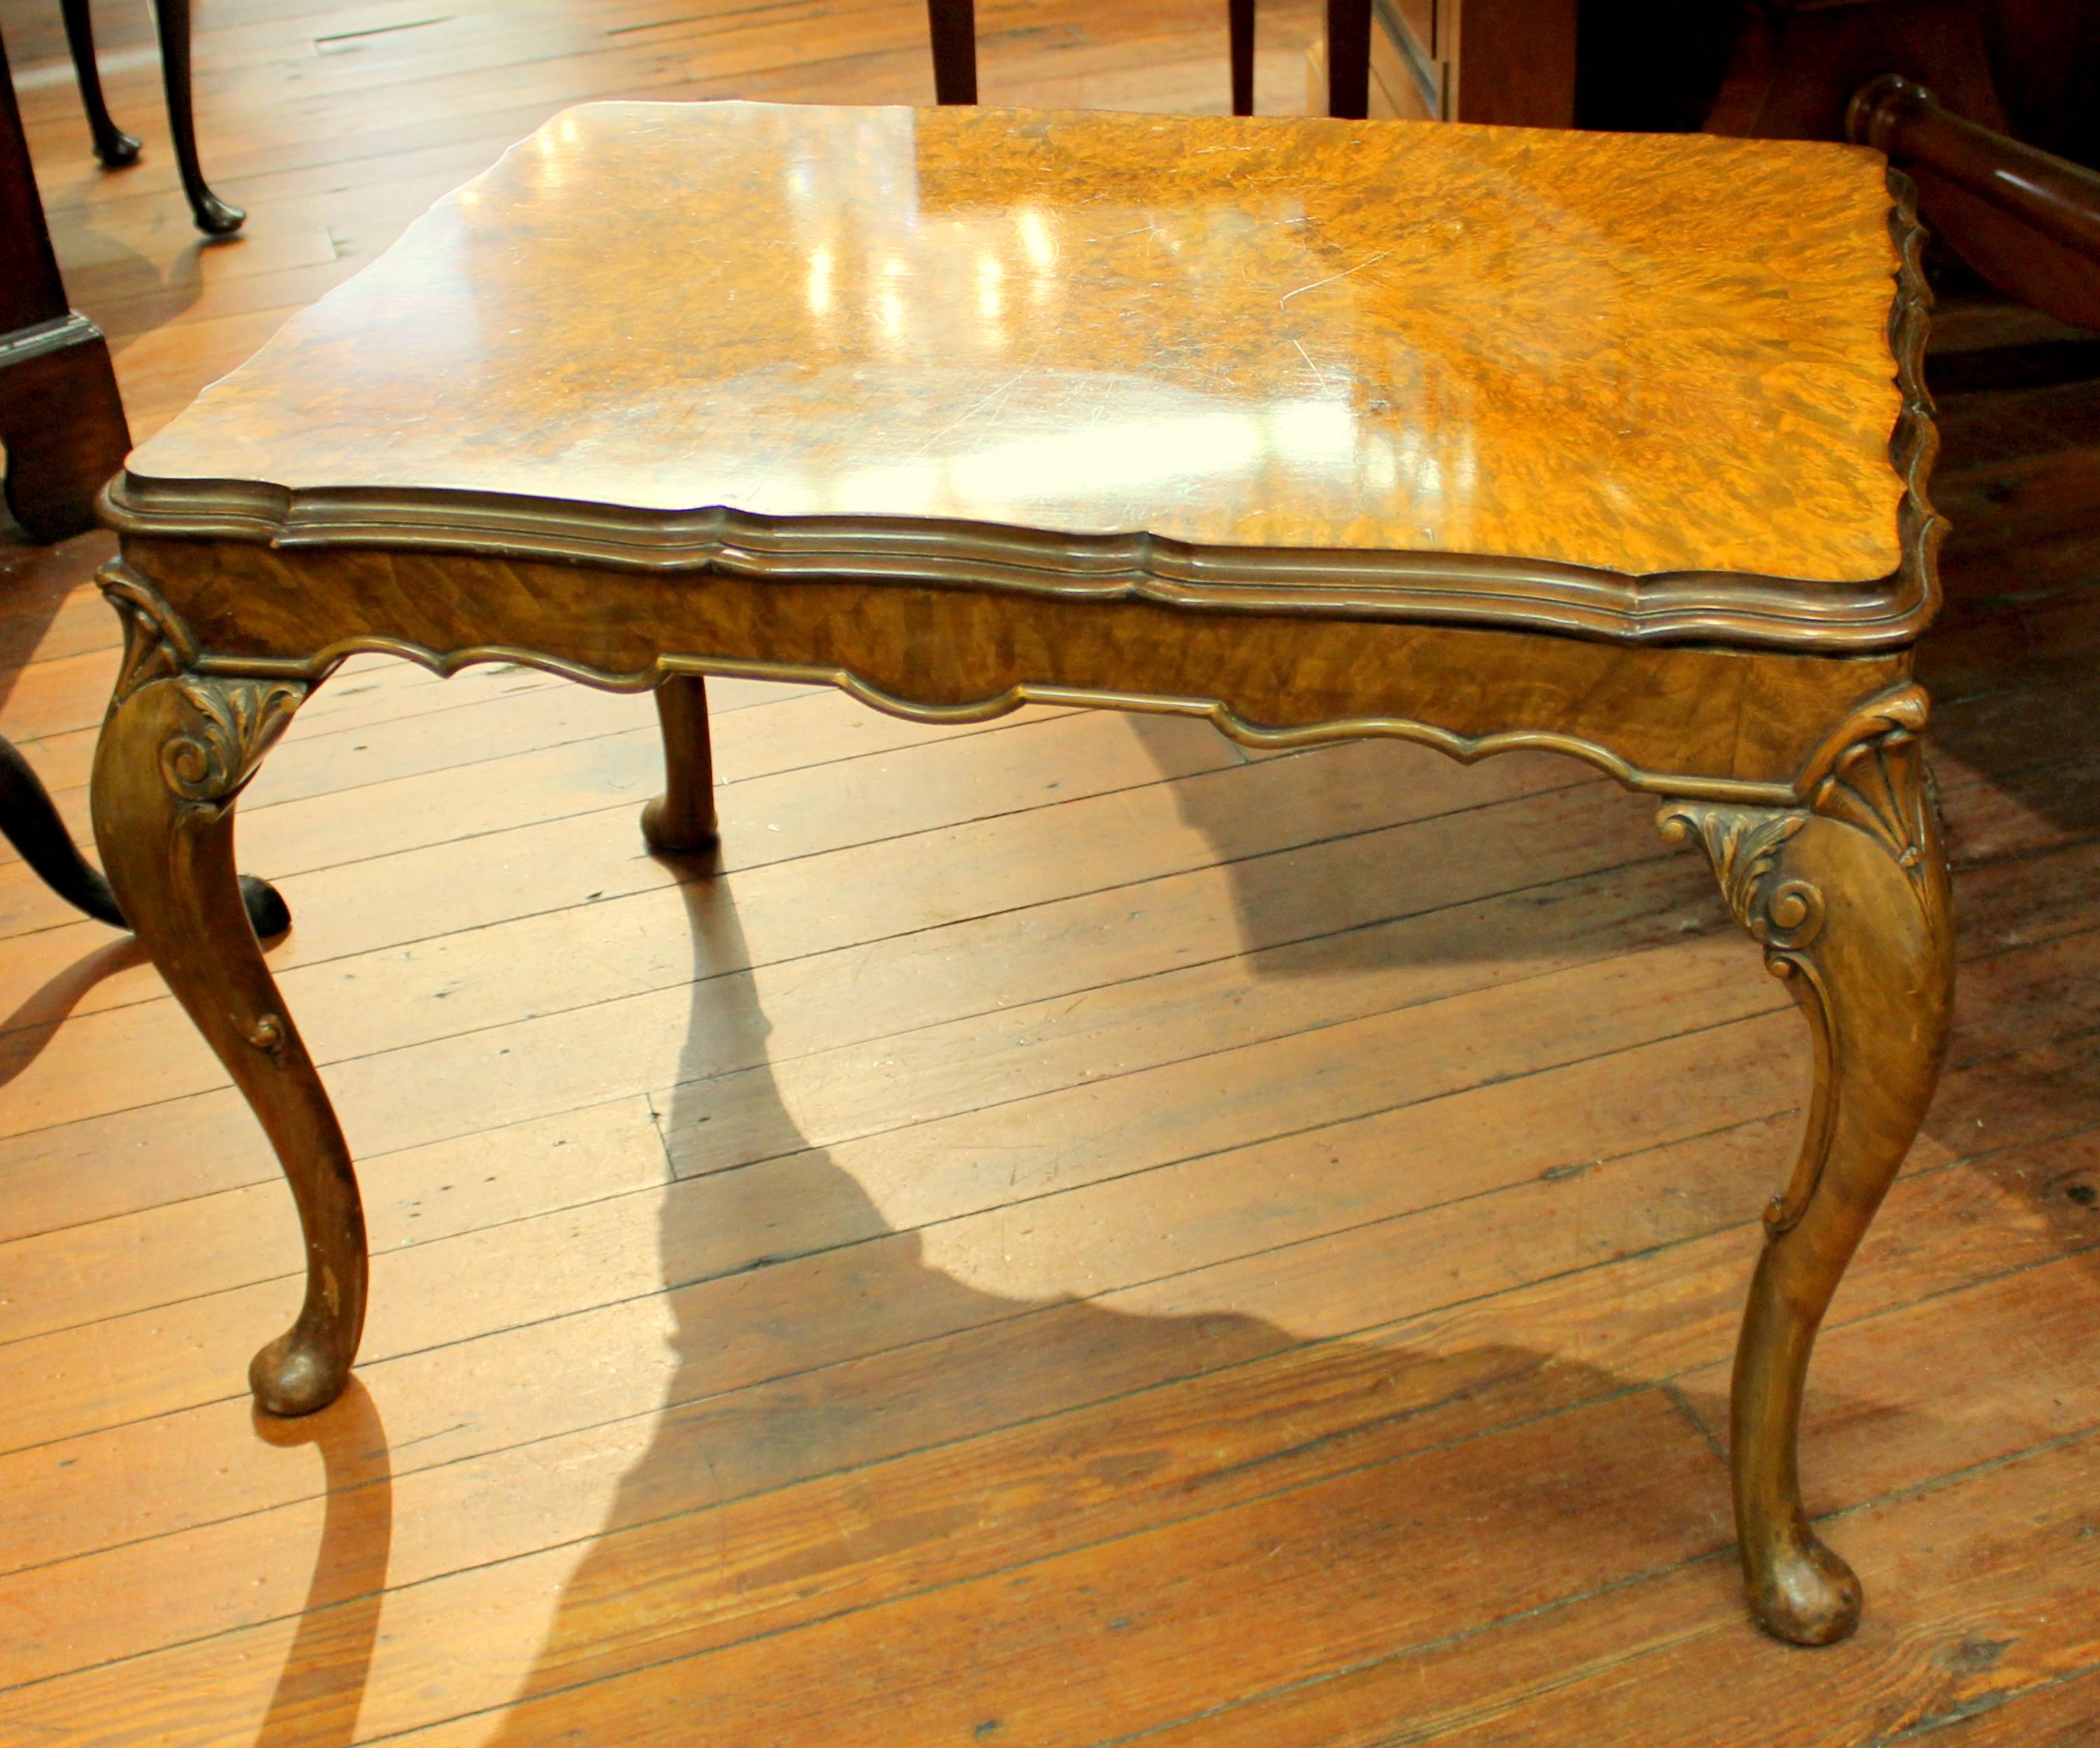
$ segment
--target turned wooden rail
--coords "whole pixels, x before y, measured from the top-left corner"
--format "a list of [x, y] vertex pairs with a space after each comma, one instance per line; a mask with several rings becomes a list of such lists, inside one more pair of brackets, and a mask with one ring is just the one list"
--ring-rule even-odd
[[2100, 174], [1950, 112], [1929, 89], [1899, 74], [1888, 73], [1873, 80], [1854, 95], [1847, 111], [1846, 128], [1851, 139], [1880, 149], [1899, 163], [1926, 168], [2096, 263], [2100, 263]]

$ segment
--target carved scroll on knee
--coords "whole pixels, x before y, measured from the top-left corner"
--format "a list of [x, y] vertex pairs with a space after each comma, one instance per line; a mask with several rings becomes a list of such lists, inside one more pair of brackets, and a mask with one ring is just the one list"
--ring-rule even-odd
[[193, 671], [198, 652], [186, 628], [154, 591], [119, 562], [106, 566], [97, 580], [124, 624], [125, 649], [112, 706], [119, 708], [146, 685], [159, 683], [172, 684], [182, 706], [179, 727], [165, 739], [161, 751], [161, 772], [170, 790], [185, 804], [204, 808], [222, 808], [244, 788], [311, 689], [306, 680], [208, 676]]

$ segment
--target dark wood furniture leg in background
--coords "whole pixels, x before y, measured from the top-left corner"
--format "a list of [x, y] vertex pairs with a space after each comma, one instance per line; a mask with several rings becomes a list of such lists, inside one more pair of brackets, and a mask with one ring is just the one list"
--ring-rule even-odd
[[[218, 196], [204, 179], [196, 142], [192, 89], [190, 0], [157, 0], [155, 11], [170, 131], [180, 178], [197, 227], [209, 236], [223, 236], [236, 232], [245, 221], [245, 211]], [[90, 0], [61, 0], [61, 11], [70, 51], [98, 157], [106, 168], [124, 168], [137, 161], [141, 149], [139, 139], [118, 130], [109, 114], [103, 93], [95, 55]]]
[[[39, 878], [61, 897], [90, 917], [120, 929], [129, 926], [105, 877], [82, 856], [39, 778], [9, 740], [0, 737], [0, 831]], [[240, 877], [240, 896], [251, 926], [259, 940], [271, 940], [288, 932], [292, 923], [288, 905], [273, 887], [254, 876]]]
[[1326, 0], [1326, 51], [1328, 59], [1328, 112], [1331, 117], [1358, 119], [1367, 117], [1369, 104], [1370, 65], [1372, 22], [1372, 0]]
[[89, 0], [61, 0], [61, 11], [68, 45], [97, 156], [106, 169], [131, 165], [139, 156], [142, 142], [117, 128], [109, 113], [102, 90], [94, 43]]
[[[973, 0], [928, 0], [929, 28], [934, 64], [936, 99], [941, 105], [970, 105], [978, 102]], [[1355, 108], [1346, 110], [1330, 102], [1330, 113], [1361, 117], [1367, 112], [1370, 20], [1370, 0], [1330, 0], [1330, 91], [1354, 92]], [[1256, 0], [1227, 0], [1233, 114], [1251, 115], [1254, 108], [1254, 59]], [[1337, 12], [1348, 14], [1337, 32]], [[1336, 42], [1343, 46], [1341, 53], [1331, 49]]]
[[973, 0], [928, 0], [929, 34], [934, 65], [936, 100], [940, 105], [972, 105], [978, 102]]
[[190, 0], [157, 0], [156, 8], [165, 95], [172, 137], [183, 186], [198, 228], [210, 236], [224, 236], [238, 230], [245, 220], [245, 210], [218, 197], [204, 180], [196, 143], [192, 95]]
[[1254, 54], [1255, 41], [1255, 0], [1228, 0], [1228, 12], [1233, 114], [1246, 116], [1254, 113]]

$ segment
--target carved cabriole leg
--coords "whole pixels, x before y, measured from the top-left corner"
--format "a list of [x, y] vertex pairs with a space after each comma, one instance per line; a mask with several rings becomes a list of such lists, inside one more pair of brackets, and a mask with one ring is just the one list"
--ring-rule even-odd
[[710, 736], [704, 680], [700, 676], [673, 675], [664, 679], [654, 691], [664, 746], [666, 778], [665, 793], [646, 804], [642, 817], [642, 833], [649, 848], [658, 854], [691, 853], [711, 848], [717, 839]]
[[110, 884], [138, 939], [245, 1095], [272, 1143], [294, 1194], [307, 1243], [306, 1300], [293, 1328], [256, 1355], [249, 1380], [260, 1406], [279, 1415], [306, 1413], [331, 1402], [344, 1387], [360, 1335], [366, 1296], [366, 1246], [360, 1204], [350, 1156], [325, 1090], [276, 990], [244, 906], [233, 861], [234, 799], [310, 689], [302, 682], [202, 676], [182, 666], [186, 639], [112, 591], [127, 626], [126, 663], [95, 751], [91, 801], [96, 837]]
[[1910, 687], [1847, 725], [1803, 774], [1804, 808], [1782, 811], [1689, 801], [1666, 804], [1659, 818], [1665, 836], [1705, 848], [1736, 919], [1763, 945], [1768, 969], [1786, 980], [1815, 1036], [1815, 1082], [1801, 1151], [1789, 1182], [1766, 1213], [1767, 1244], [1757, 1267], [1737, 1349], [1732, 1398], [1732, 1467], [1736, 1511], [1748, 1597], [1760, 1623], [1780, 1638], [1814, 1645], [1843, 1638], [1857, 1622], [1862, 1596], [1856, 1577], [1812, 1532], [1801, 1504], [1796, 1444], [1804, 1382], [1814, 1336], [1843, 1272], [1910, 1146], [1934, 1092], [1945, 1046], [1952, 996], [1952, 936], [1946, 870], [1917, 737], [1925, 717], [1925, 694]]

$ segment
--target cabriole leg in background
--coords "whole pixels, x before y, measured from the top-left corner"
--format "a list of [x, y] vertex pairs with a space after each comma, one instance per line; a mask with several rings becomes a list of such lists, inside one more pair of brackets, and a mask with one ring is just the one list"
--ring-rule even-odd
[[192, 86], [190, 0], [156, 0], [165, 98], [179, 174], [197, 228], [212, 236], [223, 236], [237, 231], [245, 220], [245, 210], [218, 197], [205, 182], [196, 143]]
[[1808, 1645], [1833, 1642], [1851, 1631], [1861, 1610], [1861, 1586], [1847, 1565], [1815, 1536], [1802, 1508], [1796, 1446], [1806, 1373], [1815, 1336], [1841, 1277], [1912, 1142], [1934, 1092], [1946, 1045], [1952, 997], [1953, 943], [1946, 867], [1917, 739], [1925, 716], [1924, 693], [1913, 687], [1895, 695], [1812, 771], [1798, 812], [1685, 801], [1665, 806], [1659, 821], [1674, 842], [1696, 839], [1710, 856], [1733, 914], [1764, 949], [1768, 968], [1787, 980], [1815, 1035], [1815, 1077], [1800, 1156], [1786, 1188], [1766, 1212], [1767, 1244], [1756, 1270], [1738, 1345], [1732, 1385], [1731, 1458], [1736, 1521], [1749, 1600], [1761, 1624], [1780, 1638]]
[[[36, 874], [59, 896], [92, 918], [120, 929], [129, 927], [105, 878], [81, 854], [40, 780], [11, 742], [0, 736], [0, 831]], [[244, 905], [258, 937], [267, 941], [282, 936], [290, 928], [290, 913], [281, 896], [267, 882], [245, 874], [240, 878]]]
[[666, 784], [664, 793], [644, 806], [641, 827], [648, 848], [660, 854], [692, 853], [711, 848], [717, 838], [712, 790], [712, 764], [704, 678], [699, 676], [673, 675], [663, 679], [654, 691], [664, 746]]
[[140, 140], [118, 130], [108, 112], [101, 85], [93, 38], [89, 0], [61, 0], [61, 12], [85, 111], [99, 160], [108, 168], [126, 167], [136, 161], [141, 149]]
[[325, 1090], [280, 998], [243, 905], [233, 860], [234, 800], [309, 689], [301, 682], [204, 676], [182, 670], [157, 629], [128, 602], [125, 669], [96, 747], [91, 797], [95, 831], [108, 878], [138, 939], [242, 1091], [270, 1138], [295, 1196], [305, 1238], [308, 1270], [304, 1304], [292, 1328], [257, 1354], [249, 1376], [258, 1403], [275, 1414], [307, 1413], [333, 1401], [346, 1385], [361, 1331], [366, 1296], [366, 1244], [360, 1197], [348, 1151]]

